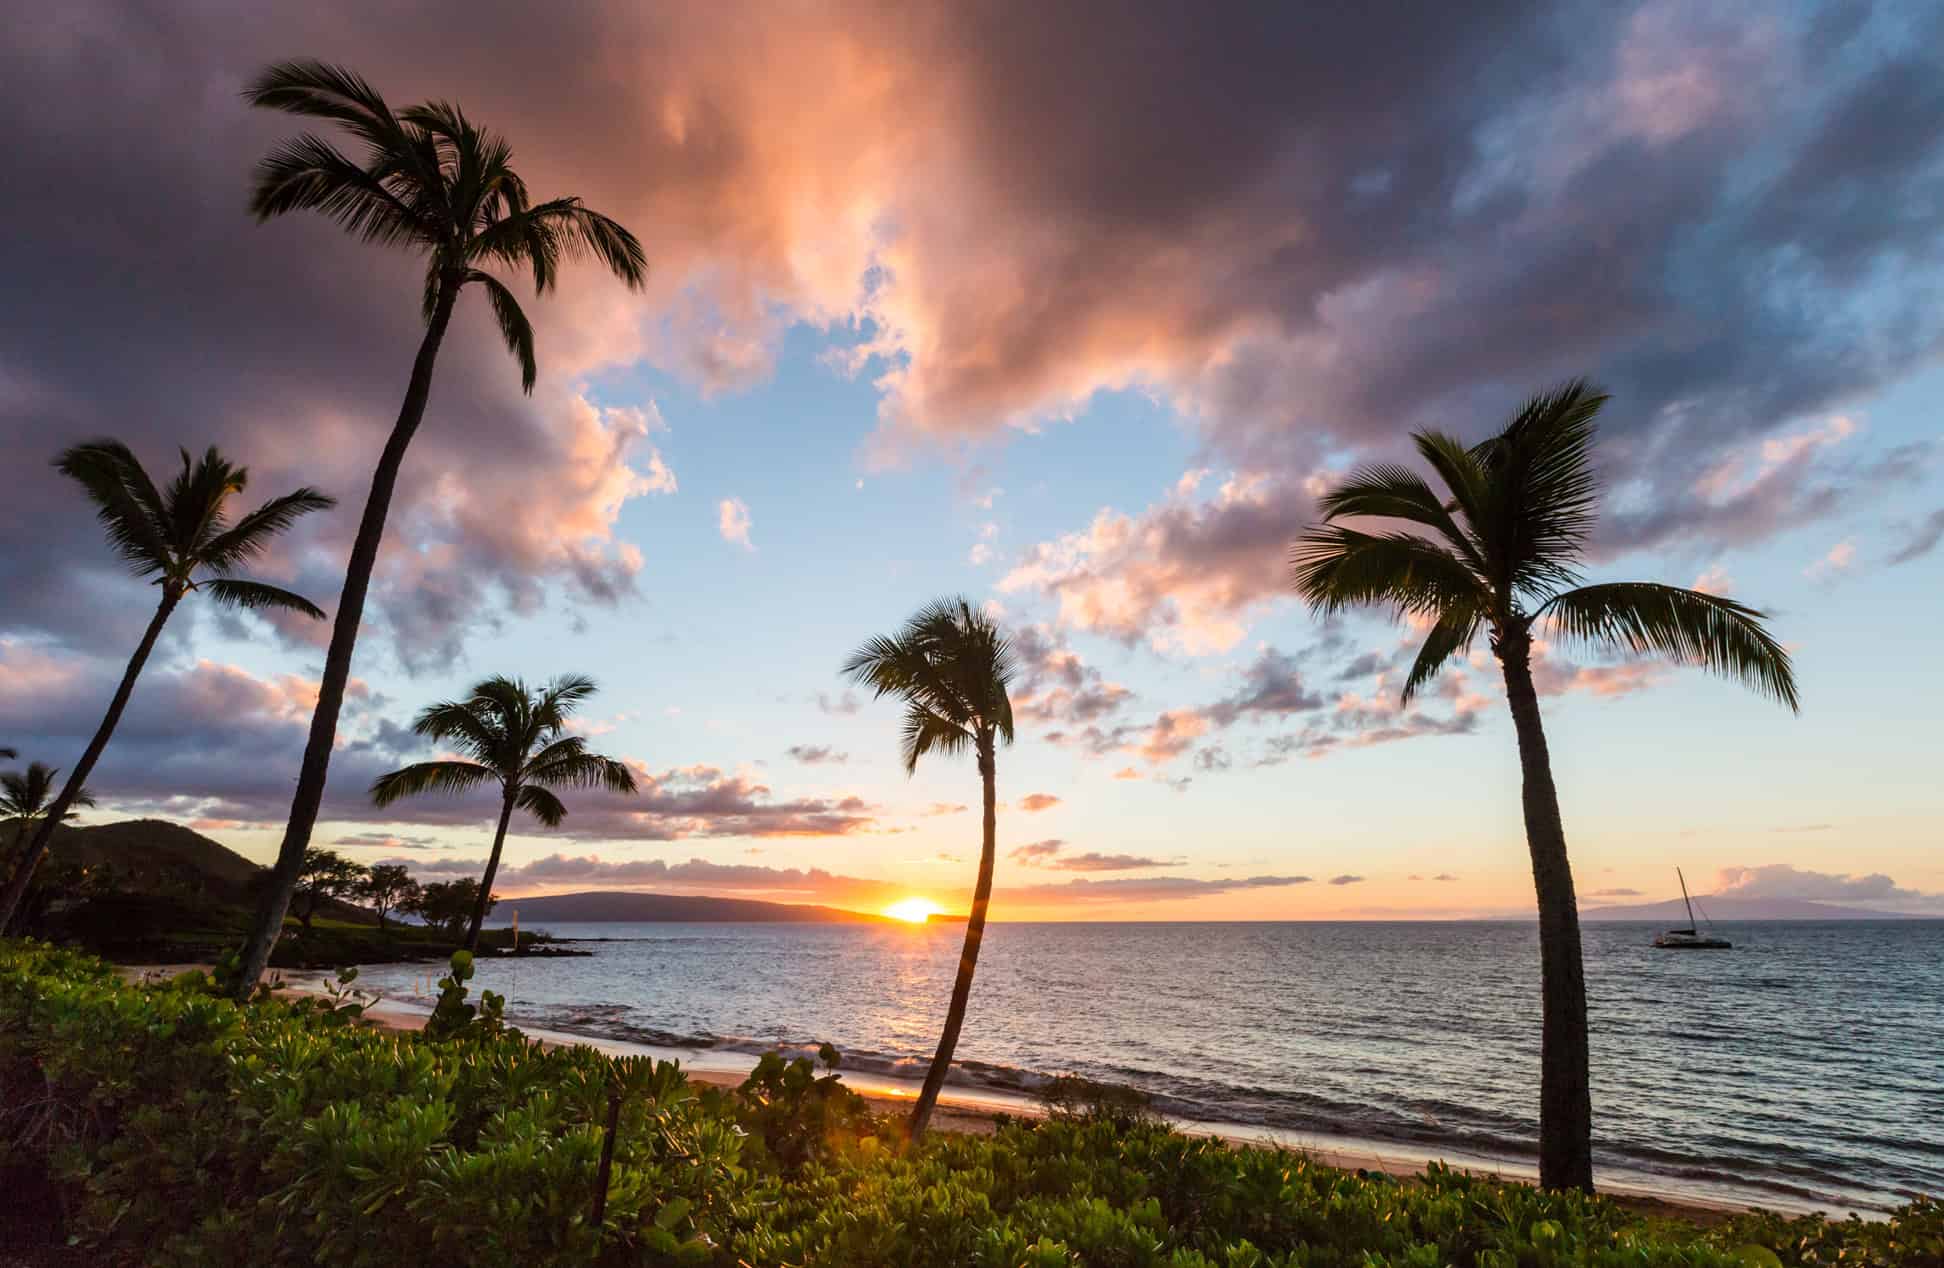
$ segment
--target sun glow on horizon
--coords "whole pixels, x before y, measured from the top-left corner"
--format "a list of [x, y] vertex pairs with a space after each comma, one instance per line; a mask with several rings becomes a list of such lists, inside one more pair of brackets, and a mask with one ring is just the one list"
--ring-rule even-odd
[[882, 909], [881, 914], [887, 917], [912, 923], [925, 923], [932, 915], [941, 913], [943, 909], [929, 899], [918, 897], [910, 897], [895, 902]]

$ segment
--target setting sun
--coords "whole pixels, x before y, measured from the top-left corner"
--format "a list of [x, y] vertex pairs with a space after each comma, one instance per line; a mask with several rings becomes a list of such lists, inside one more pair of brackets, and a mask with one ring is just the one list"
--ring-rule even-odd
[[889, 905], [882, 910], [883, 916], [914, 923], [924, 923], [934, 914], [940, 913], [943, 909], [928, 899], [912, 896]]

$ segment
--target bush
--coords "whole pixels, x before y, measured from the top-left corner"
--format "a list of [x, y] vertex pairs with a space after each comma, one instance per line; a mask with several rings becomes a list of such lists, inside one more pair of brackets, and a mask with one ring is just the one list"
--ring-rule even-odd
[[1077, 1075], [1063, 1074], [1053, 1078], [1038, 1090], [1037, 1097], [1050, 1118], [1088, 1122], [1105, 1122], [1124, 1129], [1157, 1125], [1163, 1120], [1152, 1108], [1151, 1098], [1136, 1089], [1122, 1085], [1094, 1081]]
[[[125, 984], [97, 960], [32, 944], [0, 943], [0, 1169], [10, 1201], [59, 1208], [50, 1224], [94, 1264], [690, 1264], [719, 1268], [1109, 1265], [1115, 1268], [1566, 1268], [1937, 1267], [1944, 1259], [1944, 1222], [1937, 1204], [1919, 1199], [1887, 1223], [1743, 1216], [1711, 1231], [1640, 1217], [1609, 1201], [1480, 1179], [1436, 1167], [1414, 1180], [1333, 1170], [1282, 1150], [1239, 1148], [1087, 1109], [1042, 1123], [1010, 1122], [988, 1137], [935, 1133], [913, 1152], [831, 1074], [770, 1054], [739, 1090], [695, 1089], [674, 1063], [609, 1059], [585, 1047], [545, 1050], [475, 1015], [442, 1040], [367, 1030], [344, 1001], [231, 1003], [199, 972], [170, 983]], [[618, 1088], [622, 1103], [604, 1220], [589, 1222], [608, 1106]]]

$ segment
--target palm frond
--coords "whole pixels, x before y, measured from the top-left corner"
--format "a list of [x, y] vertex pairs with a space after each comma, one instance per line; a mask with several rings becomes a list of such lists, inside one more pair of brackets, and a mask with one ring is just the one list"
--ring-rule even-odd
[[1489, 602], [1484, 586], [1459, 559], [1427, 539], [1408, 533], [1369, 534], [1327, 522], [1306, 530], [1291, 548], [1290, 563], [1294, 587], [1316, 613], [1328, 615], [1360, 605], [1388, 606], [1398, 613], [1439, 614], [1455, 606], [1474, 611]]
[[1412, 438], [1415, 447], [1450, 492], [1452, 504], [1463, 516], [1475, 536], [1482, 532], [1487, 515], [1489, 498], [1489, 477], [1470, 449], [1454, 436], [1434, 430], [1413, 433]]
[[[116, 553], [138, 577], [169, 570], [174, 560], [167, 522], [159, 513], [161, 500], [132, 452], [120, 441], [101, 439], [68, 448], [53, 462], [57, 470], [80, 484], [97, 509], [97, 515]], [[133, 482], [138, 475], [145, 490], [139, 491]]]
[[1635, 654], [1653, 654], [1729, 677], [1799, 712], [1800, 704], [1790, 655], [1765, 629], [1763, 613], [1732, 600], [1696, 591], [1652, 583], [1610, 583], [1585, 586], [1555, 595], [1535, 613], [1535, 620], [1546, 619], [1567, 641]]
[[1501, 584], [1531, 596], [1578, 583], [1577, 563], [1594, 524], [1598, 501], [1598, 482], [1591, 463], [1597, 416], [1608, 397], [1584, 380], [1574, 380], [1529, 399], [1503, 431], [1474, 447], [1471, 453], [1489, 475], [1490, 503], [1482, 522], [1475, 525], [1499, 563]]
[[521, 787], [516, 795], [515, 804], [532, 815], [546, 827], [556, 827], [566, 817], [567, 811], [563, 803], [552, 793], [545, 788], [530, 784]]
[[376, 150], [394, 146], [402, 133], [398, 121], [381, 95], [366, 80], [346, 68], [313, 59], [297, 59], [274, 64], [259, 74], [246, 88], [243, 96], [251, 105], [303, 116], [327, 119], [344, 126]]
[[1406, 520], [1431, 529], [1475, 572], [1483, 576], [1486, 564], [1477, 546], [1426, 481], [1410, 469], [1394, 464], [1374, 464], [1358, 469], [1320, 500], [1318, 509], [1326, 522], [1349, 516]]
[[520, 365], [523, 392], [531, 395], [537, 376], [533, 330], [518, 301], [509, 289], [491, 274], [476, 269], [470, 271], [468, 278], [485, 289], [498, 327], [508, 348]]
[[615, 793], [635, 793], [636, 783], [633, 773], [624, 763], [596, 754], [581, 752], [542, 762], [538, 760], [527, 768], [524, 778], [534, 783], [554, 787], [602, 788]]
[[[469, 701], [440, 701], [423, 709], [414, 720], [412, 730], [422, 737], [455, 744], [482, 762], [497, 763], [504, 745], [504, 734]], [[499, 770], [501, 776], [513, 773], [509, 770]]]
[[932, 712], [919, 703], [914, 702], [908, 705], [905, 719], [901, 729], [901, 757], [908, 774], [914, 773], [920, 760], [933, 751], [949, 756], [959, 755], [974, 745], [975, 739], [971, 731], [949, 719]]
[[454, 760], [433, 760], [409, 765], [379, 777], [371, 785], [370, 794], [375, 805], [385, 807], [403, 798], [434, 792], [457, 794], [469, 791], [498, 778], [497, 773], [484, 765]]
[[1421, 688], [1433, 680], [1451, 659], [1467, 650], [1475, 638], [1483, 620], [1483, 613], [1475, 606], [1456, 605], [1443, 611], [1431, 627], [1406, 677], [1401, 694], [1402, 703], [1409, 703]]
[[293, 492], [274, 499], [244, 516], [233, 525], [204, 544], [199, 553], [203, 565], [217, 572], [226, 572], [260, 555], [272, 537], [288, 530], [304, 515], [334, 507], [337, 499], [308, 487], [301, 487]]
[[198, 588], [206, 592], [214, 600], [226, 606], [253, 611], [276, 610], [293, 611], [317, 620], [325, 619], [326, 612], [298, 594], [270, 584], [234, 578], [215, 578], [201, 583]]

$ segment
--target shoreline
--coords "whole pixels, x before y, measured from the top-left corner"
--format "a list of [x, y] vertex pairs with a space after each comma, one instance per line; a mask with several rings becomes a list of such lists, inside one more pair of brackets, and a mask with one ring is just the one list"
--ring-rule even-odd
[[[1404, 1179], [1416, 1176], [1433, 1163], [1511, 1183], [1536, 1184], [1537, 1164], [1481, 1154], [1450, 1147], [1423, 1146], [1160, 1115], [1167, 1124], [1182, 1133], [1218, 1139], [1233, 1146], [1283, 1147], [1335, 1169], [1374, 1171]], [[1599, 1194], [1643, 1215], [1711, 1226], [1745, 1211], [1763, 1209], [1790, 1214], [1841, 1215], [1836, 1205], [1789, 1200], [1785, 1195], [1743, 1195], [1669, 1184], [1650, 1175], [1625, 1174], [1600, 1179]], [[612, 1056], [645, 1056], [679, 1063], [691, 1080], [719, 1087], [737, 1087], [755, 1065], [756, 1057], [747, 1053], [657, 1046], [596, 1035], [510, 1023], [532, 1040], [548, 1046], [585, 1046]], [[1043, 1118], [1046, 1111], [1037, 1101], [1020, 1093], [946, 1086], [932, 1118], [934, 1130], [990, 1135], [1001, 1118]], [[905, 1112], [917, 1097], [920, 1081], [839, 1069], [845, 1083], [881, 1112]], [[422, 1030], [431, 1008], [366, 991], [365, 1024], [402, 1033]], [[280, 993], [320, 996], [332, 979], [326, 972], [284, 972]], [[171, 976], [197, 965], [148, 965], [123, 968], [132, 979], [148, 972]]]

